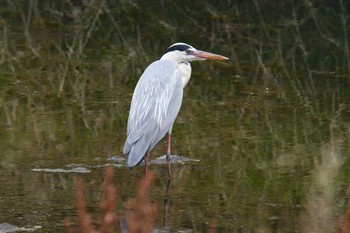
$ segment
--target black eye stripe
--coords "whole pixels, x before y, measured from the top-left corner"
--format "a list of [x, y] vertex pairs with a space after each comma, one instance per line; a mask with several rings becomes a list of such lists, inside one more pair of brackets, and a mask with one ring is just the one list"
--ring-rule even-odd
[[178, 45], [175, 45], [168, 48], [165, 53], [177, 50], [180, 51], [185, 51], [190, 48], [191, 48], [190, 46], [182, 44]]

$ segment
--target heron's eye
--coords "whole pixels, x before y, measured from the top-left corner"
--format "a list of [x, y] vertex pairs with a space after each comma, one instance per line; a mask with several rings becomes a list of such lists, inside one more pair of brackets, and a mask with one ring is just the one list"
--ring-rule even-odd
[[193, 51], [188, 49], [184, 52], [187, 52], [185, 53], [189, 55], [194, 53], [193, 52]]

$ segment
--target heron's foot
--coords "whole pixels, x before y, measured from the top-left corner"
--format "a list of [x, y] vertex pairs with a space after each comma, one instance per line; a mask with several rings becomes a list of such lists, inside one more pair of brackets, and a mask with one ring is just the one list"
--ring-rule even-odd
[[168, 180], [171, 180], [172, 178], [171, 173], [171, 169], [170, 160], [171, 162], [170, 155], [171, 157], [170, 153], [168, 154], [166, 154], [166, 159], [168, 174]]
[[[190, 164], [197, 163], [201, 160], [195, 159], [193, 159], [185, 156], [175, 155], [170, 155], [170, 161], [169, 159], [170, 164]], [[157, 164], [162, 165], [167, 164], [166, 154], [150, 161], [149, 164]]]

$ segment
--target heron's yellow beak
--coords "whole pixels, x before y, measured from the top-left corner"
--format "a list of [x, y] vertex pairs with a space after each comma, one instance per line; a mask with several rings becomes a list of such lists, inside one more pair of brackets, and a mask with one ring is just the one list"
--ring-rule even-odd
[[194, 55], [199, 58], [201, 59], [218, 60], [228, 60], [230, 59], [226, 57], [221, 55], [208, 52], [204, 51], [197, 50], [193, 52], [193, 56]]

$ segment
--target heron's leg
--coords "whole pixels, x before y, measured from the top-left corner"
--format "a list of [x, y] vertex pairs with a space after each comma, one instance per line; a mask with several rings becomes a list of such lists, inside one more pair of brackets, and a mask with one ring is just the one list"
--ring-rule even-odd
[[148, 161], [150, 154], [150, 152], [147, 152], [144, 157], [145, 167], [145, 178], [148, 174]]
[[171, 177], [171, 170], [170, 163], [171, 147], [171, 129], [168, 133], [168, 137], [167, 148], [166, 157], [168, 172], [168, 178], [170, 181]]
[[168, 132], [168, 136], [167, 147], [167, 153], [166, 151], [167, 158], [167, 160], [169, 155], [170, 157], [171, 153], [171, 132]]

